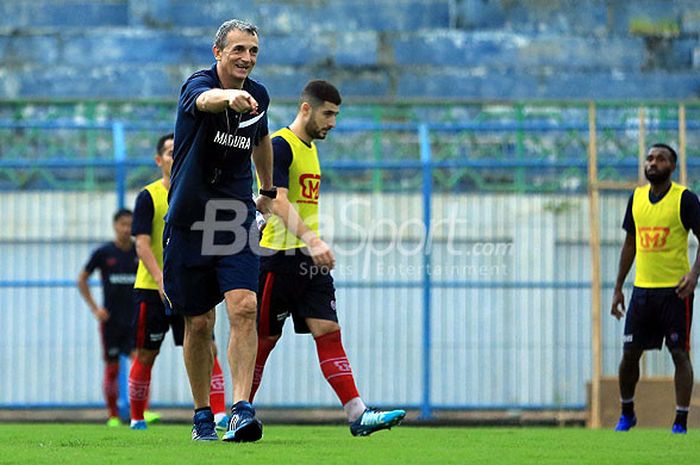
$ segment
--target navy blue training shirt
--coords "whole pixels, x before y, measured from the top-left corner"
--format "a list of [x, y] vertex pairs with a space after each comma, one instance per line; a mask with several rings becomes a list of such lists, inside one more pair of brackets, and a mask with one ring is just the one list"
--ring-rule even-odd
[[198, 71], [188, 78], [181, 88], [175, 127], [173, 162], [169, 195], [169, 209], [165, 219], [168, 223], [189, 227], [193, 222], [203, 220], [206, 202], [211, 199], [236, 199], [252, 204], [252, 176], [251, 157], [253, 149], [268, 132], [267, 112], [270, 98], [263, 85], [249, 78], [244, 81], [243, 89], [253, 96], [258, 103], [258, 113], [254, 115], [247, 113], [238, 113], [230, 109], [220, 113], [200, 112], [196, 106], [196, 100], [203, 92], [215, 88], [222, 88], [214, 64], [210, 69]]
[[155, 210], [153, 200], [150, 193], [147, 189], [143, 189], [138, 195], [136, 199], [132, 222], [131, 235], [136, 236], [142, 234], [151, 235], [152, 230], [153, 218], [155, 214]]
[[138, 259], [134, 245], [127, 251], [121, 249], [112, 241], [101, 246], [95, 250], [84, 268], [89, 275], [96, 269], [100, 270], [104, 298], [103, 305], [110, 313], [110, 321], [116, 321], [127, 325], [131, 324], [134, 311], [133, 289], [138, 263]]
[[289, 188], [289, 169], [293, 160], [293, 156], [291, 148], [288, 142], [283, 137], [277, 136], [272, 139], [273, 153], [273, 185], [278, 187]]

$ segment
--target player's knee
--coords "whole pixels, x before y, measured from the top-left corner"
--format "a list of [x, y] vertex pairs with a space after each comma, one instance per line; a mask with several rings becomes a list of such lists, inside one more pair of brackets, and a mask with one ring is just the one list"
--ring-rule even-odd
[[255, 294], [246, 294], [230, 301], [229, 307], [229, 314], [234, 318], [256, 319], [257, 313], [257, 300]]
[[683, 366], [690, 365], [690, 360], [689, 353], [682, 349], [677, 348], [671, 350], [671, 355], [675, 365], [677, 366]]
[[635, 364], [639, 363], [639, 361], [643, 352], [642, 350], [634, 349], [628, 349], [623, 351], [622, 364]]
[[314, 338], [321, 337], [334, 332], [340, 331], [340, 327], [338, 323], [330, 320], [307, 319], [307, 324]]
[[153, 365], [156, 358], [159, 352], [158, 350], [137, 350], [137, 358], [142, 365], [148, 366]]
[[206, 314], [190, 317], [186, 317], [186, 324], [185, 326], [187, 333], [192, 335], [196, 337], [204, 337], [211, 338], [212, 326], [211, 319]]

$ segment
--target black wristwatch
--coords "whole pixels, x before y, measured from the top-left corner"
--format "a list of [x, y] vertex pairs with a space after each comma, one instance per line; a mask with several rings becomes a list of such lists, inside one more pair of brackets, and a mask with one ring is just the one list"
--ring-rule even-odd
[[272, 199], [275, 199], [277, 195], [277, 188], [273, 186], [270, 190], [260, 189], [259, 192], [260, 195], [268, 197]]

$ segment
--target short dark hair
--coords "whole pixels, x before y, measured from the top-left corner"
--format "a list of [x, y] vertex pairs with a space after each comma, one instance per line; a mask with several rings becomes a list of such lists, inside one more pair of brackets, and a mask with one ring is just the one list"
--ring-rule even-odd
[[158, 155], [162, 155], [164, 148], [166, 140], [167, 141], [171, 139], [174, 139], [174, 133], [171, 132], [162, 136], [158, 139], [156, 147]]
[[321, 105], [325, 102], [329, 102], [336, 105], [340, 105], [342, 101], [340, 94], [337, 88], [330, 83], [324, 80], [312, 80], [307, 83], [302, 92], [300, 99], [301, 103], [308, 102], [313, 107], [317, 107]]
[[113, 216], [113, 223], [115, 223], [123, 217], [132, 216], [133, 216], [133, 212], [131, 210], [124, 208], [120, 208], [122, 209], [117, 210]]
[[668, 151], [671, 157], [671, 161], [675, 164], [677, 163], [677, 154], [675, 150], [670, 146], [664, 143], [656, 143], [651, 146], [651, 148], [660, 148], [664, 149]]
[[221, 24], [216, 33], [213, 45], [217, 47], [219, 50], [223, 50], [227, 44], [227, 36], [230, 31], [234, 30], [238, 30], [249, 33], [251, 35], [258, 36], [258, 28], [253, 24], [244, 20], [234, 19], [230, 19]]

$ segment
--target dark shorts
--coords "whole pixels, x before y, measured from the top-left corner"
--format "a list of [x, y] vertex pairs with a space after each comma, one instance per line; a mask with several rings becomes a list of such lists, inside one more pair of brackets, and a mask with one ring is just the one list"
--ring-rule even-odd
[[250, 210], [248, 217], [242, 227], [247, 233], [237, 235], [229, 231], [220, 231], [215, 234], [213, 243], [218, 246], [227, 247], [235, 251], [232, 253], [217, 251], [215, 255], [210, 252], [203, 254], [203, 231], [186, 229], [166, 223], [164, 231], [164, 286], [166, 295], [174, 313], [192, 316], [203, 314], [212, 309], [224, 299], [224, 293], [230, 290], [244, 289], [256, 292], [258, 287], [259, 257], [257, 251], [252, 249], [250, 244], [257, 244], [257, 228], [253, 226], [255, 217], [254, 210]]
[[113, 362], [118, 361], [120, 355], [129, 355], [133, 348], [134, 344], [134, 332], [133, 325], [116, 320], [108, 320], [100, 324], [101, 339], [103, 348], [103, 359], [108, 362]]
[[692, 321], [693, 303], [693, 295], [685, 299], [680, 299], [676, 294], [674, 288], [639, 288], [635, 287], [628, 307], [624, 331], [624, 349], [661, 349], [664, 339], [669, 350], [679, 348], [690, 351], [690, 333]]
[[135, 341], [135, 347], [151, 350], [159, 350], [162, 343], [168, 330], [172, 327], [172, 335], [176, 346], [182, 346], [184, 337], [184, 319], [182, 315], [174, 315], [165, 305], [160, 299], [159, 291], [151, 290], [135, 289], [134, 293], [136, 304]]
[[337, 322], [336, 301], [334, 283], [329, 270], [315, 266], [312, 259], [299, 250], [292, 256], [284, 255], [285, 252], [278, 252], [274, 256], [261, 258], [261, 271], [259, 280], [258, 303], [258, 326], [261, 337], [281, 335], [286, 318], [291, 315], [296, 333], [309, 333], [310, 331], [305, 321], [306, 317]]

